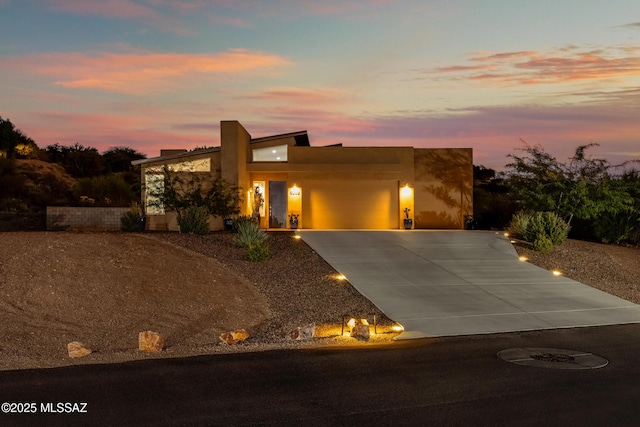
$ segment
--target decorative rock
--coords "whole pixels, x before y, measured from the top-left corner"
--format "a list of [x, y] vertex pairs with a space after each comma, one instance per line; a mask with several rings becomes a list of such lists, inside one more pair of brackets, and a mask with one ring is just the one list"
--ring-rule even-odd
[[246, 340], [249, 336], [248, 332], [244, 329], [239, 329], [232, 331], [221, 334], [219, 338], [224, 343], [228, 345], [234, 345], [239, 342]]
[[84, 357], [92, 353], [92, 349], [77, 341], [74, 341], [67, 344], [67, 348], [69, 357], [73, 358], [77, 358]]
[[364, 324], [360, 323], [361, 324], [356, 324], [352, 329], [350, 333], [350, 336], [354, 338], [368, 340], [370, 336], [370, 334], [369, 325]]
[[289, 333], [289, 339], [294, 340], [307, 340], [312, 339], [315, 335], [315, 322], [307, 325], [298, 327]]
[[144, 331], [139, 333], [139, 350], [143, 351], [152, 352], [159, 352], [163, 349], [164, 343], [164, 337], [160, 334], [156, 332], [150, 331]]

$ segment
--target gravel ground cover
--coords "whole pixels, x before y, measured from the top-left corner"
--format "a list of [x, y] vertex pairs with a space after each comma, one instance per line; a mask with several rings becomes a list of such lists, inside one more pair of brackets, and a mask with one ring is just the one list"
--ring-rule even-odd
[[[166, 233], [127, 234], [113, 233], [34, 233], [0, 233], [0, 370], [51, 367], [90, 363], [115, 363], [138, 359], [266, 350], [280, 348], [301, 348], [331, 345], [366, 345], [391, 341], [395, 335], [392, 322], [348, 283], [337, 278], [334, 270], [301, 240], [295, 240], [291, 232], [270, 232], [271, 259], [263, 264], [245, 261], [244, 251], [235, 244], [233, 234], [224, 232], [201, 236]], [[569, 240], [549, 254], [536, 253], [521, 241], [514, 244], [518, 253], [528, 257], [530, 262], [547, 269], [558, 269], [571, 278], [633, 302], [640, 303], [640, 249]], [[375, 314], [379, 331], [367, 341], [341, 336], [343, 318], [361, 317], [373, 320]], [[159, 354], [137, 351], [137, 333], [148, 328], [166, 336], [166, 349]], [[248, 340], [235, 346], [219, 344], [220, 333], [244, 327], [251, 335]], [[317, 338], [307, 341], [293, 341], [287, 338], [293, 328], [315, 322]], [[66, 343], [78, 340], [95, 350], [86, 358], [72, 359], [67, 356]]]

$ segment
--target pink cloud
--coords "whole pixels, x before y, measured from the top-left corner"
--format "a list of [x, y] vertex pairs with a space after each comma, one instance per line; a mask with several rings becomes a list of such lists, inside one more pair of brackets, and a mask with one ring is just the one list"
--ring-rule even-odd
[[508, 84], [553, 84], [565, 82], [612, 79], [623, 79], [627, 77], [640, 75], [640, 48], [636, 46], [626, 46], [618, 48], [587, 50], [571, 45], [549, 52], [539, 52], [529, 51], [474, 54], [466, 64], [455, 64], [426, 71], [428, 76], [435, 74], [451, 79], [465, 78], [472, 80], [491, 81]]
[[126, 52], [122, 53], [102, 52], [90, 55], [85, 53], [67, 53], [37, 54], [15, 57], [6, 57], [0, 60], [0, 65], [27, 74], [39, 74], [52, 78], [56, 85], [67, 88], [82, 89], [89, 89], [129, 94], [146, 94], [154, 92], [162, 92], [173, 89], [172, 85], [189, 83], [190, 79], [225, 74], [259, 72], [263, 75], [266, 70], [272, 70], [290, 64], [285, 58], [263, 52], [236, 49], [225, 52], [209, 54], [197, 54], [142, 52]]

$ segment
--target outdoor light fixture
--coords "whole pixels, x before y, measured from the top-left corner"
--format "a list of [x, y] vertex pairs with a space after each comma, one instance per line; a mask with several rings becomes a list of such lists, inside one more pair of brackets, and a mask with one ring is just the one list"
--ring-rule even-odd
[[293, 236], [294, 239], [301, 239], [301, 236], [296, 234], [296, 235]]
[[558, 270], [553, 270], [552, 273], [555, 276], [560, 276], [563, 274]]
[[403, 198], [407, 198], [411, 196], [411, 189], [407, 183], [401, 190], [401, 195]]
[[525, 256], [520, 256], [519, 259], [519, 261], [523, 261], [523, 262], [528, 260], [529, 259]]
[[509, 235], [508, 231], [507, 233], [506, 231], [504, 234], [505, 237], [508, 237]]
[[396, 332], [400, 332], [404, 331], [404, 330], [403, 326], [399, 324], [396, 324], [392, 326], [392, 330]]
[[299, 189], [295, 183], [294, 184], [289, 191], [289, 196], [300, 196], [301, 194], [301, 190]]
[[342, 274], [339, 274], [334, 276], [335, 278], [336, 279], [340, 281], [346, 280], [346, 276]]

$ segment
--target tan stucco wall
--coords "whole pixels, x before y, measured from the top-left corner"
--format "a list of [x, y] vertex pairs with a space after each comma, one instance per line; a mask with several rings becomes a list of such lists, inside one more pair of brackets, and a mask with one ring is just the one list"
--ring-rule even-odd
[[464, 228], [464, 216], [473, 213], [473, 162], [471, 149], [459, 149], [415, 149], [414, 161], [415, 177], [415, 228]]

